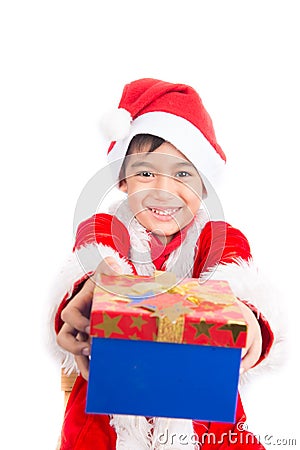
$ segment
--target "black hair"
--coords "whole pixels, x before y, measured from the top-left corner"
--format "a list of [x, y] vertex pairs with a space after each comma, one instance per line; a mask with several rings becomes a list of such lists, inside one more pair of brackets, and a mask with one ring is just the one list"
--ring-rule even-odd
[[126, 156], [130, 155], [134, 153], [139, 153], [145, 150], [147, 153], [152, 152], [162, 145], [166, 141], [162, 138], [154, 135], [148, 134], [136, 134], [132, 139], [129, 145], [122, 165], [120, 171], [119, 178], [119, 182], [122, 182], [126, 178], [125, 174], [126, 164]]

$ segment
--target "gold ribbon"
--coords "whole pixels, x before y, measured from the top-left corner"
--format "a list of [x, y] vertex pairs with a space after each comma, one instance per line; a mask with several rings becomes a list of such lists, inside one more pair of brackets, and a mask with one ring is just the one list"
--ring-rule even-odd
[[206, 301], [211, 302], [217, 304], [231, 305], [236, 301], [232, 294], [225, 293], [219, 292], [221, 293], [211, 292], [202, 292], [198, 294], [197, 292], [193, 292], [196, 286], [200, 286], [195, 282], [190, 282], [178, 286], [174, 286], [174, 287], [168, 290], [168, 293], [173, 294], [179, 294], [183, 296], [187, 300], [197, 305], [201, 305], [201, 302]]
[[185, 322], [185, 318], [182, 314], [175, 322], [171, 322], [169, 318], [165, 316], [159, 317], [158, 322], [158, 327], [157, 342], [180, 343], [182, 343]]

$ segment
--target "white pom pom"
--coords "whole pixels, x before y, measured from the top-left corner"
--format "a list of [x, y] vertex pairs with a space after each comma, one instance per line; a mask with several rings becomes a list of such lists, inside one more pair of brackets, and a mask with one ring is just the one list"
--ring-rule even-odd
[[122, 140], [129, 135], [132, 118], [130, 114], [126, 109], [122, 108], [118, 108], [108, 112], [102, 117], [101, 124], [101, 129], [103, 133], [109, 140], [114, 141]]

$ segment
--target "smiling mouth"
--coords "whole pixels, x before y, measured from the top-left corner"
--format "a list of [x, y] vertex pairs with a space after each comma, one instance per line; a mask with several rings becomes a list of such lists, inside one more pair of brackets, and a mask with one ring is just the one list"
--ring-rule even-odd
[[182, 207], [170, 208], [161, 209], [149, 207], [148, 208], [151, 212], [160, 216], [172, 216], [178, 212], [181, 208]]

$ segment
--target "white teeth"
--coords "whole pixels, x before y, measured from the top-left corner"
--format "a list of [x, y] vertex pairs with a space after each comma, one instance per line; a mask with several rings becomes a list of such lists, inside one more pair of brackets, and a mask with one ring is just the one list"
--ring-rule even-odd
[[157, 214], [165, 216], [167, 215], [171, 215], [178, 211], [179, 208], [171, 209], [162, 210], [158, 210], [153, 208], [149, 208], [152, 209], [150, 210]]

